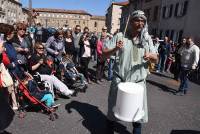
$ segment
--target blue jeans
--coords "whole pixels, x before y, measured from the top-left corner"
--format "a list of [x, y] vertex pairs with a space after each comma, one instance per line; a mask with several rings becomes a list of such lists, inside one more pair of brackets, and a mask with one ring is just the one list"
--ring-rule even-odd
[[141, 134], [142, 124], [140, 123], [134, 122], [132, 123], [133, 127], [133, 134]]
[[109, 60], [108, 73], [108, 80], [112, 80], [113, 74], [113, 67], [115, 59], [111, 59]]
[[52, 94], [45, 94], [41, 100], [43, 102], [44, 101], [46, 105], [46, 106], [50, 107], [54, 104], [54, 100]]
[[180, 78], [180, 82], [179, 91], [187, 91], [188, 87], [188, 76], [187, 78], [189, 71], [189, 69], [184, 67], [181, 67]]
[[157, 70], [163, 72], [164, 71], [167, 58], [167, 55], [160, 55], [159, 57], [159, 61]]

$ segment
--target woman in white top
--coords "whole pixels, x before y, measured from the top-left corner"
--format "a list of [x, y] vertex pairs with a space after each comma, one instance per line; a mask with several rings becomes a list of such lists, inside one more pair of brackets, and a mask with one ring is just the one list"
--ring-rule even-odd
[[79, 43], [80, 47], [80, 52], [79, 54], [80, 58], [81, 70], [87, 80], [88, 83], [91, 83], [89, 78], [88, 71], [88, 65], [90, 61], [91, 57], [91, 46], [89, 40], [89, 33], [87, 32], [85, 33], [84, 33]]

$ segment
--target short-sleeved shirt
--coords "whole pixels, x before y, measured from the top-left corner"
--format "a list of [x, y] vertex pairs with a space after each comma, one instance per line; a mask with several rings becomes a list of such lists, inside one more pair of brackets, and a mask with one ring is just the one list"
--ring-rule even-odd
[[[146, 84], [145, 80], [149, 72], [148, 71], [148, 62], [143, 58], [145, 53], [145, 52], [156, 53], [156, 51], [154, 47], [153, 48], [153, 43], [151, 38], [148, 34], [143, 40], [142, 43], [137, 45], [133, 43], [132, 39], [126, 38], [124, 38], [122, 34], [117, 34], [117, 35], [113, 37], [113, 39], [106, 44], [105, 47], [109, 49], [116, 47], [116, 41], [121, 40], [122, 40], [124, 45], [122, 49], [117, 53], [119, 60], [116, 61], [114, 65], [113, 71], [117, 72], [122, 79], [126, 82], [134, 82], [139, 84], [143, 86], [144, 87], [143, 102], [143, 111], [142, 109], [144, 116], [137, 122], [144, 123], [148, 122], [148, 112], [147, 103]], [[110, 89], [108, 100], [108, 118], [111, 120], [116, 120], [116, 117], [114, 116], [113, 109], [115, 106], [117, 95], [118, 87], [116, 86], [120, 83], [120, 79], [118, 77], [114, 76], [111, 84]]]
[[34, 74], [37, 72], [41, 74], [46, 74], [50, 75], [52, 71], [52, 69], [45, 63], [45, 59], [44, 58], [37, 55], [38, 54], [33, 54], [30, 59], [30, 63], [29, 61], [30, 65], [29, 64], [30, 68], [38, 63], [40, 60], [41, 59], [43, 58], [44, 59], [44, 63], [37, 68], [37, 69], [31, 72]]
[[142, 43], [142, 45], [134, 45], [132, 39], [126, 38], [121, 36], [123, 35], [119, 34], [115, 35], [112, 40], [107, 43], [106, 43], [105, 47], [111, 49], [115, 47], [116, 47], [116, 41], [119, 40], [118, 38], [123, 41], [124, 47], [118, 52], [119, 60], [114, 66], [114, 70], [119, 73], [119, 74], [125, 81], [129, 81], [136, 82], [141, 80], [146, 79], [148, 72], [148, 62], [144, 60], [144, 58], [143, 57], [145, 52], [157, 53], [156, 52], [156, 51], [153, 45], [153, 44], [152, 40], [150, 36], [147, 36], [145, 40]]

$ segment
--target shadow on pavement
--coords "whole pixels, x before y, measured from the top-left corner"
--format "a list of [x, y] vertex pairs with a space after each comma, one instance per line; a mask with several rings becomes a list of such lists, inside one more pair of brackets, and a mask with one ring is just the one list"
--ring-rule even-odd
[[[98, 107], [85, 103], [80, 102], [76, 101], [73, 101], [68, 104], [66, 104], [65, 109], [66, 109], [68, 113], [70, 113], [72, 112], [71, 109], [75, 109], [83, 118], [83, 119], [79, 121], [82, 121], [83, 126], [89, 130], [91, 134], [106, 134], [106, 121], [107, 117], [98, 109]], [[126, 127], [116, 122], [115, 125], [115, 131], [116, 131], [121, 134], [130, 134], [126, 129]]]
[[200, 131], [190, 130], [172, 130], [170, 134], [200, 134]]
[[13, 134], [7, 131], [4, 131], [0, 133], [1, 134]]
[[166, 86], [166, 85], [161, 84], [154, 81], [148, 80], [147, 81], [148, 83], [153, 85], [159, 87], [159, 89], [163, 90], [161, 91], [172, 93], [174, 94], [178, 91], [176, 90], [171, 88]]
[[[166, 75], [162, 73], [152, 72], [151, 71], [152, 74], [162, 77], [173, 79], [171, 78], [173, 77], [167, 76], [167, 72]], [[169, 74], [168, 73], [168, 75], [169, 75]]]

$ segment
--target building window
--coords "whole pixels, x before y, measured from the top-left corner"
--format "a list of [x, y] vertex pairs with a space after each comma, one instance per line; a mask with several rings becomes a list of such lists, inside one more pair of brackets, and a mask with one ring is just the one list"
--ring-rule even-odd
[[172, 15], [173, 11], [173, 4], [171, 4], [169, 8], [169, 17], [168, 15], [169, 19]]
[[162, 9], [162, 18], [165, 18], [166, 11], [166, 7], [165, 5]]
[[162, 14], [163, 12], [162, 17], [165, 18], [170, 18], [172, 16], [173, 8], [173, 4], [166, 6], [163, 7], [163, 11]]
[[83, 21], [83, 25], [85, 25], [85, 21]]
[[74, 21], [74, 24], [76, 24], [76, 21]]
[[150, 10], [152, 9], [148, 8], [150, 9], [145, 9], [144, 11], [148, 20], [150, 20]]
[[94, 25], [94, 27], [97, 27], [97, 22], [95, 22]]
[[154, 8], [154, 14], [153, 19], [155, 22], [158, 18], [158, 12], [159, 8], [160, 7], [156, 6]]
[[176, 4], [174, 15], [176, 17], [181, 17], [185, 15], [186, 15], [188, 8], [188, 1], [183, 1], [185, 2], [177, 3]]

